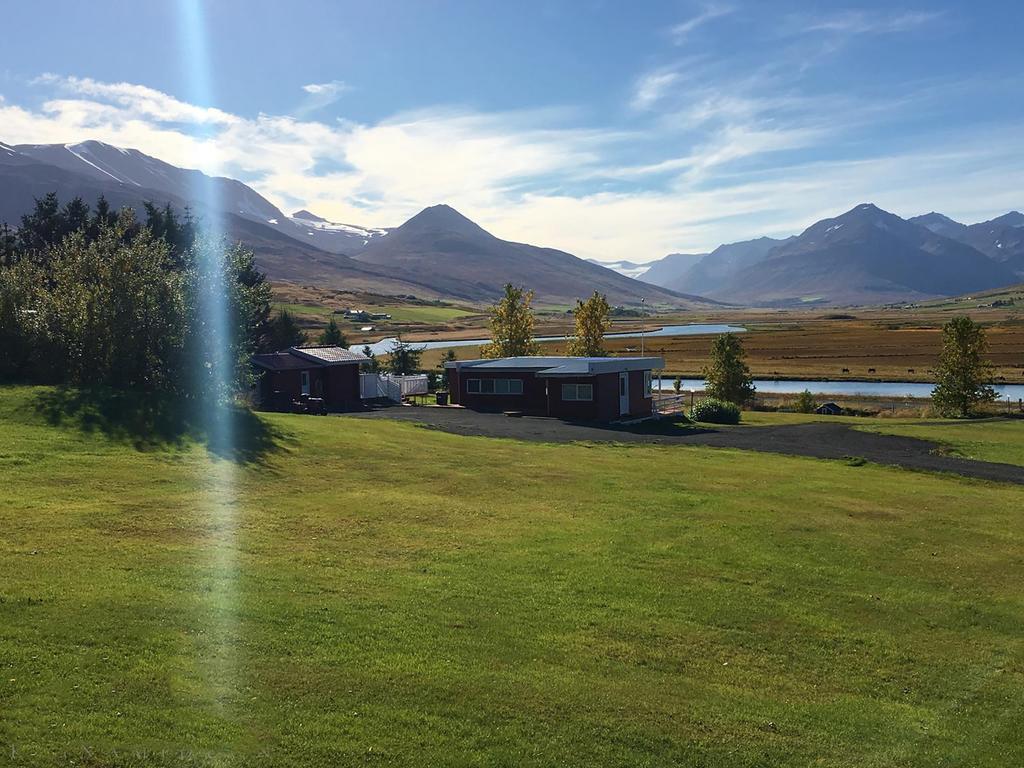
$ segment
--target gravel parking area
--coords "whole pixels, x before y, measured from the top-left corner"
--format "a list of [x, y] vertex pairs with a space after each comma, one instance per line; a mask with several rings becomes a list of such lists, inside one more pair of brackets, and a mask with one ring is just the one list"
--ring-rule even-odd
[[390, 407], [351, 415], [346, 418], [384, 418], [420, 424], [455, 434], [558, 443], [581, 441], [705, 446], [770, 452], [789, 455], [829, 459], [861, 458], [874, 463], [916, 470], [951, 473], [978, 479], [1024, 484], [1024, 467], [963, 459], [938, 453], [938, 445], [929, 441], [859, 431], [845, 424], [817, 423], [794, 425], [717, 429], [700, 427], [686, 428], [663, 422], [648, 421], [632, 425], [615, 425], [567, 422], [552, 418], [480, 413], [461, 408], [421, 407]]

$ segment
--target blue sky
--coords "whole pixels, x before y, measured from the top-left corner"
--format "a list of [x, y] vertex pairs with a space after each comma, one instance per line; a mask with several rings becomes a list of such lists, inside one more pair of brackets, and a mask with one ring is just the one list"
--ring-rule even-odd
[[177, 164], [241, 178], [288, 211], [304, 206], [331, 219], [372, 226], [393, 226], [426, 205], [447, 201], [502, 237], [557, 247], [588, 257], [647, 261], [671, 251], [697, 251], [760, 234], [785, 235], [867, 200], [907, 216], [934, 209], [971, 222], [1024, 206], [1024, 51], [1019, 38], [1024, 12], [1020, 3], [584, 2], [256, 2], [179, 2], [4, 4], [4, 44], [0, 51], [0, 142], [69, 142], [95, 138], [139, 149]]

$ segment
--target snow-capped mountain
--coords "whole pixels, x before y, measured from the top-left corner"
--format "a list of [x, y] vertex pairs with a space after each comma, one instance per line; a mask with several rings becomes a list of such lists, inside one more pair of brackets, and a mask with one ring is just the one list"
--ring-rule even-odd
[[356, 253], [376, 238], [386, 235], [389, 230], [378, 228], [367, 228], [329, 221], [306, 210], [302, 209], [292, 214], [289, 218], [293, 223], [304, 230], [307, 236], [317, 238], [318, 243], [332, 237], [336, 242], [337, 252], [350, 253]]
[[[272, 203], [250, 187], [237, 180], [224, 177], [210, 177], [197, 170], [180, 168], [136, 150], [123, 148], [97, 141], [87, 141], [75, 144], [17, 145], [10, 149], [27, 158], [102, 182], [121, 184], [143, 190], [153, 190], [164, 194], [169, 201], [194, 201], [201, 198], [221, 210], [270, 227], [287, 236], [310, 243], [330, 253], [351, 254], [361, 249], [370, 238], [362, 233], [372, 231], [350, 226], [351, 232], [324, 226], [311, 227], [305, 222], [294, 221]], [[166, 200], [154, 200], [160, 204]]]

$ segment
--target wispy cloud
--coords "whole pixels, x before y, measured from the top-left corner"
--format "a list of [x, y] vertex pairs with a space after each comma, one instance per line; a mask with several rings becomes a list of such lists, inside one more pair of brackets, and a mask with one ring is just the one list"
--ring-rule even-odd
[[705, 5], [701, 11], [689, 19], [673, 26], [669, 30], [670, 37], [677, 45], [682, 44], [693, 31], [709, 22], [733, 13], [735, 9], [731, 6], [717, 3]]
[[803, 20], [798, 24], [804, 32], [828, 32], [851, 35], [874, 34], [891, 34], [905, 32], [930, 24], [945, 15], [943, 11], [905, 11], [893, 13], [854, 10], [832, 15]]
[[680, 80], [680, 74], [672, 70], [660, 70], [643, 74], [635, 84], [631, 105], [633, 109], [641, 111], [649, 109], [662, 99], [671, 86]]
[[343, 81], [335, 80], [325, 83], [313, 83], [302, 86], [302, 90], [307, 93], [319, 96], [337, 96], [351, 88]]

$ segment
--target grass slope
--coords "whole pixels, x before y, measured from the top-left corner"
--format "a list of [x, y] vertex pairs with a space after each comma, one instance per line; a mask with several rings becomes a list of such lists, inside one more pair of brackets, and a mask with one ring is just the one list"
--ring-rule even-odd
[[[1019, 726], [1024, 714], [1024, 596], [1015, 574], [1024, 558], [1024, 489], [884, 469], [731, 451], [647, 446], [544, 445], [459, 437], [395, 423], [281, 415], [267, 417], [279, 447], [247, 465], [212, 462], [202, 447], [187, 443], [142, 451], [104, 436], [51, 426], [35, 413], [33, 390], [0, 389], [0, 753], [14, 765], [630, 765], [775, 766], [1012, 765], [1024, 762]], [[217, 474], [233, 482], [238, 504], [218, 504], [209, 482]]]
[[1024, 466], [1024, 419], [1008, 420], [986, 420], [959, 422], [926, 422], [915, 424], [877, 424], [864, 428], [877, 432], [919, 438], [940, 443], [946, 451], [952, 454], [978, 460], [1012, 464]]

